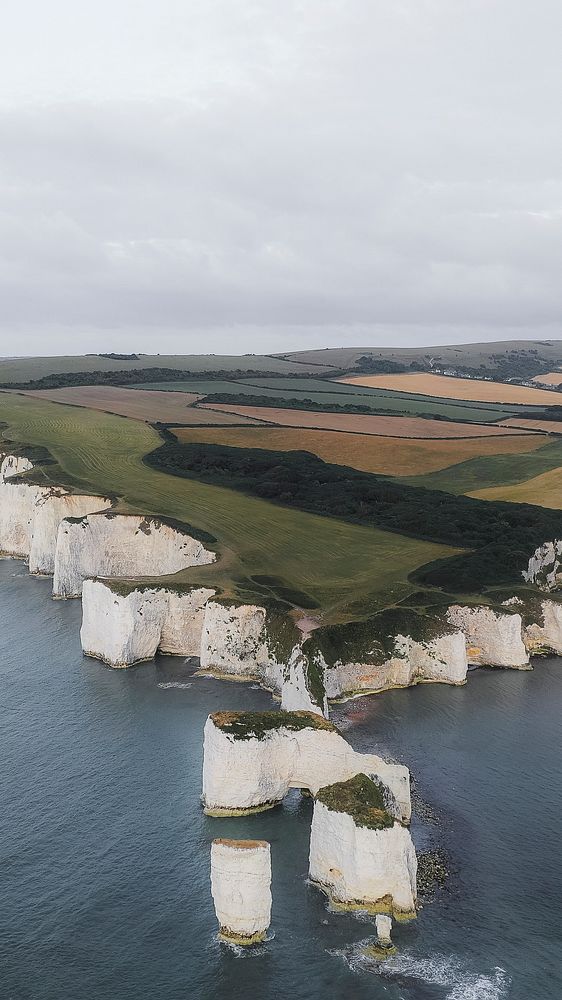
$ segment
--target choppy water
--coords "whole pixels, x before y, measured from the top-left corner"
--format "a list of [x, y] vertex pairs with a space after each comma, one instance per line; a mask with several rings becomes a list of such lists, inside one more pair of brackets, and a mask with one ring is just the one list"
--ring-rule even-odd
[[[343, 998], [384, 1000], [553, 1000], [562, 995], [562, 930], [560, 717], [562, 704], [562, 660], [542, 660], [533, 673], [479, 671], [464, 689], [430, 686], [352, 702], [337, 708], [333, 716], [357, 749], [379, 749], [407, 762], [416, 776], [419, 792], [437, 809], [440, 824], [413, 825], [419, 847], [438, 845], [450, 852], [452, 875], [447, 888], [422, 910], [416, 923], [394, 929], [399, 953], [382, 967], [362, 955], [362, 944], [374, 934], [371, 921], [328, 912], [323, 895], [305, 884], [311, 804], [295, 793], [281, 809], [242, 820], [213, 820], [203, 816], [199, 804], [203, 724], [208, 713], [219, 708], [271, 707], [268, 694], [247, 686], [194, 677], [181, 659], [164, 658], [131, 671], [115, 672], [81, 656], [79, 642], [80, 603], [49, 601], [50, 582], [29, 579], [20, 563], [0, 561], [0, 997], [4, 1000], [223, 1000], [329, 1000]], [[209, 842], [215, 835], [263, 837], [271, 841], [274, 872], [271, 940], [246, 953], [218, 944], [209, 886]]]

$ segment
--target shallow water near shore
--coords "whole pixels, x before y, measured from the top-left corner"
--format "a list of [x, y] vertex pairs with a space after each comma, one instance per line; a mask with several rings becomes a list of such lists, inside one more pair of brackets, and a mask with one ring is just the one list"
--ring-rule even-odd
[[[363, 948], [375, 935], [370, 919], [330, 912], [322, 894], [306, 883], [311, 802], [294, 792], [281, 808], [244, 819], [214, 820], [203, 816], [200, 805], [203, 725], [208, 712], [224, 708], [270, 709], [272, 698], [254, 687], [195, 676], [183, 659], [166, 657], [128, 671], [112, 671], [82, 656], [79, 642], [80, 602], [51, 602], [50, 581], [30, 579], [22, 563], [0, 560], [0, 820], [0, 995], [7, 1000], [182, 1000], [189, 998], [353, 1000], [551, 1000], [562, 993], [562, 926], [560, 717], [562, 704], [562, 659], [537, 660], [535, 672], [474, 671], [464, 689], [430, 685], [336, 705], [331, 716], [358, 750], [378, 750], [410, 765], [420, 796], [436, 814], [414, 822], [412, 831], [419, 850], [438, 847], [447, 852], [452, 875], [411, 924], [395, 925], [393, 937], [399, 953], [381, 966], [364, 955]], [[260, 837], [272, 841], [273, 911], [270, 939], [256, 949], [232, 949], [218, 942], [209, 884], [209, 845], [214, 836]]]

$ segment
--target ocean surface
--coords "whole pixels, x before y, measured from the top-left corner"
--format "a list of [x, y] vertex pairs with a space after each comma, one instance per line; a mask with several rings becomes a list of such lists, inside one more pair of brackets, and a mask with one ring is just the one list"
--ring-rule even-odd
[[[114, 671], [82, 656], [79, 643], [80, 602], [51, 602], [49, 581], [30, 579], [22, 563], [3, 560], [0, 564], [0, 997], [4, 1000], [272, 1000], [380, 1000], [555, 1000], [562, 995], [562, 768], [561, 763], [562, 659], [538, 660], [534, 672], [474, 671], [463, 689], [432, 685], [354, 701], [334, 708], [333, 717], [357, 750], [378, 750], [410, 765], [425, 809], [411, 829], [419, 849], [439, 848], [448, 854], [451, 877], [411, 924], [394, 926], [397, 955], [380, 966], [362, 955], [362, 946], [375, 936], [370, 919], [329, 912], [324, 896], [306, 882], [311, 803], [295, 791], [281, 808], [244, 819], [212, 820], [200, 808], [203, 722], [216, 709], [271, 708], [271, 697], [250, 686], [193, 677], [193, 669], [180, 658], [164, 658], [128, 671]], [[210, 893], [209, 846], [213, 836], [258, 837], [272, 841], [273, 910], [270, 940], [246, 951], [219, 944]]]

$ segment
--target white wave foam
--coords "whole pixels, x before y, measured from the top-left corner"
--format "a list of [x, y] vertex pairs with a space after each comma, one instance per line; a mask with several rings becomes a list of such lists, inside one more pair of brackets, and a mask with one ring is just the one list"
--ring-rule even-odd
[[480, 975], [464, 983], [458, 984], [447, 996], [446, 1000], [499, 1000], [507, 995], [509, 981], [503, 969], [496, 967], [493, 976]]
[[451, 956], [435, 955], [424, 958], [405, 953], [392, 956], [380, 969], [382, 976], [404, 976], [432, 985], [438, 985], [451, 988], [444, 996], [444, 1000], [500, 1000], [506, 996], [510, 980], [503, 969], [496, 967], [491, 974], [476, 973], [469, 971], [461, 961]]
[[344, 959], [352, 972], [376, 974], [386, 979], [408, 979], [429, 985], [444, 987], [443, 1000], [501, 1000], [507, 996], [510, 980], [503, 969], [497, 967], [490, 973], [476, 973], [468, 969], [462, 961], [452, 956], [436, 954], [425, 957], [417, 956], [409, 952], [402, 952], [383, 960], [369, 954], [368, 947], [374, 943], [375, 939], [366, 939], [341, 950], [335, 950], [330, 953]]
[[157, 686], [162, 689], [170, 689], [174, 688], [179, 689], [185, 689], [190, 688], [193, 684], [186, 682], [160, 682]]

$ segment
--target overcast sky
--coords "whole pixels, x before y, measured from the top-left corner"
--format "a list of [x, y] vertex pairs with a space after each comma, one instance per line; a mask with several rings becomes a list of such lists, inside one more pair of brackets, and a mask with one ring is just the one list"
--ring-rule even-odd
[[184, 353], [270, 351], [312, 346], [432, 343], [533, 336], [562, 337], [562, 155], [560, 47], [562, 16], [559, 0], [214, 0], [20, 0], [5, 9], [0, 37], [0, 354], [48, 354], [108, 350]]

